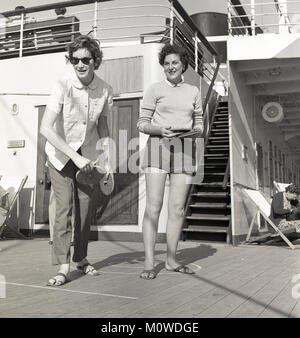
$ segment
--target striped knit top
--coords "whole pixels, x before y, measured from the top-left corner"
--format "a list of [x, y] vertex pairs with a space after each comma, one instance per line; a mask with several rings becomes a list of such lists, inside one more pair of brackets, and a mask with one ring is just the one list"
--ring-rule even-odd
[[159, 127], [170, 127], [174, 130], [185, 130], [198, 129], [203, 130], [202, 101], [199, 89], [195, 86], [188, 84], [183, 81], [176, 85], [173, 84], [166, 80], [152, 84], [146, 92], [143, 99], [138, 122], [137, 127], [140, 132], [144, 132], [145, 125], [149, 124]]

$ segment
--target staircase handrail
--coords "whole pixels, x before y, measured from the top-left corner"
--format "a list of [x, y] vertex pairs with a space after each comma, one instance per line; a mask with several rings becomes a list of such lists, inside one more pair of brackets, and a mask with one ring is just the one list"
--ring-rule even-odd
[[215, 105], [212, 111], [212, 113], [210, 118], [210, 120], [207, 112], [207, 128], [204, 137], [204, 147], [206, 147], [210, 134], [211, 130], [210, 126], [213, 124], [217, 110], [219, 103], [221, 100], [221, 96], [218, 95], [216, 99]]
[[[184, 208], [184, 214], [186, 215], [187, 210], [191, 199], [191, 195], [192, 195], [195, 189], [195, 185], [194, 184], [190, 184]], [[218, 96], [216, 100], [216, 104], [213, 111], [211, 121], [208, 121], [208, 125], [212, 124], [213, 121], [218, 107], [219, 101], [220, 103], [221, 96]], [[210, 128], [207, 130], [207, 134], [205, 138], [204, 147], [205, 149], [208, 140], [208, 136], [210, 132]], [[211, 95], [211, 92], [213, 91], [210, 91], [209, 95]], [[208, 100], [207, 99], [206, 106], [208, 102]]]
[[218, 62], [216, 67], [214, 71], [214, 73], [209, 86], [205, 99], [202, 108], [203, 112], [203, 116], [205, 114], [208, 103], [213, 89], [214, 84], [218, 74], [220, 66], [220, 63]]
[[223, 189], [226, 189], [228, 183], [230, 171], [230, 160], [228, 159], [225, 173], [222, 186]]

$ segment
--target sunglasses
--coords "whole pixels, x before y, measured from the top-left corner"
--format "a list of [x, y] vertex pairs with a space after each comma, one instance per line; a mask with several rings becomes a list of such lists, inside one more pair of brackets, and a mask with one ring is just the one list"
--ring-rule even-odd
[[83, 64], [88, 65], [89, 65], [89, 64], [92, 59], [92, 58], [85, 57], [83, 58], [79, 58], [74, 57], [70, 58], [70, 63], [73, 65], [77, 65], [79, 62], [80, 60]]

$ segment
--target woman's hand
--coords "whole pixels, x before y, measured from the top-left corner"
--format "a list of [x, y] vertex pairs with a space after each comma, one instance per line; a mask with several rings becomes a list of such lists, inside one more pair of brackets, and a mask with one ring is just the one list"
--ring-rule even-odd
[[88, 174], [93, 170], [93, 162], [88, 159], [78, 154], [79, 155], [72, 159], [74, 163], [80, 170], [80, 171], [84, 172]]
[[162, 137], [166, 137], [168, 138], [173, 137], [179, 133], [176, 133], [170, 130], [172, 128], [170, 127], [162, 127], [161, 130], [161, 135]]
[[202, 135], [203, 133], [203, 127], [195, 127], [192, 129]]

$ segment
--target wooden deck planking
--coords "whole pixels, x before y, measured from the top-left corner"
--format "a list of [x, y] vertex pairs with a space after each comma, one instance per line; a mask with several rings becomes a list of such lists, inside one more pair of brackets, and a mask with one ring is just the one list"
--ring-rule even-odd
[[39, 300], [43, 302], [41, 306], [37, 306], [38, 302], [31, 302], [25, 309], [17, 312], [23, 317], [46, 317], [50, 318], [65, 317], [63, 318], [74, 317], [87, 318], [94, 317], [99, 318], [104, 308], [117, 304], [121, 305], [134, 300], [110, 298], [92, 295], [72, 294], [63, 293], [60, 295], [52, 296], [51, 299], [40, 295]]
[[[286, 268], [282, 272], [271, 279], [269, 283], [268, 283], [249, 299], [243, 303], [227, 316], [233, 318], [254, 318], [259, 316], [269, 305], [282, 291], [290, 282], [295, 270], [299, 264], [298, 262], [293, 262], [290, 258], [284, 262]], [[281, 309], [273, 309], [280, 313], [281, 313]], [[286, 316], [289, 314], [285, 313], [284, 315]]]
[[247, 281], [249, 277], [247, 273], [242, 273], [237, 277], [237, 271], [239, 271], [243, 263], [235, 258], [236, 262], [231, 262], [227, 259], [223, 262], [221, 268], [216, 265], [211, 265], [219, 271], [218, 276], [210, 276], [207, 274], [207, 270], [203, 270], [203, 278], [201, 272], [199, 274], [199, 287], [192, 292], [193, 298], [192, 297], [193, 302], [190, 302], [183, 294], [189, 290], [182, 290], [182, 295], [179, 294], [177, 298], [179, 301], [170, 301], [166, 307], [165, 304], [161, 304], [160, 308], [161, 310], [160, 312], [162, 316], [167, 316], [176, 317], [181, 314], [184, 313], [186, 317], [190, 317], [194, 315], [195, 311], [199, 311], [199, 304], [192, 309], [191, 306], [200, 295], [207, 298], [208, 295], [212, 293], [213, 295], [213, 299], [217, 296], [222, 296], [227, 295], [225, 291], [219, 288], [220, 283], [227, 283], [230, 285], [238, 280], [237, 278], [242, 282]]
[[[166, 288], [160, 289], [155, 286], [155, 293], [149, 296], [149, 299], [143, 298], [134, 303], [115, 310], [111, 310], [108, 314], [109, 317], [124, 317], [138, 314], [139, 316], [145, 310], [146, 312], [148, 308], [153, 306], [154, 312], [157, 311], [157, 302], [163, 302], [163, 303], [167, 300], [175, 298], [176, 301], [178, 298], [178, 294], [184, 289], [182, 288], [186, 289], [184, 296], [184, 298], [189, 297], [190, 291], [193, 290], [192, 297], [195, 297], [194, 290], [200, 289], [199, 278], [195, 279], [195, 277], [176, 273], [167, 273], [172, 279], [168, 279], [168, 283], [164, 283], [164, 286], [168, 285], [167, 290]], [[225, 272], [220, 271], [219, 267], [224, 267], [224, 263], [229, 260], [221, 256], [218, 261], [214, 265], [210, 264], [205, 270], [205, 275], [211, 275], [212, 278], [217, 278]], [[157, 279], [150, 281], [142, 281], [145, 286], [150, 283], [154, 284], [160, 276], [160, 273]], [[176, 280], [175, 287], [170, 288], [169, 280]], [[197, 272], [197, 276], [202, 275], [202, 269]], [[230, 258], [234, 260], [233, 256]], [[161, 308], [160, 313], [161, 315]]]
[[[285, 286], [279, 294], [272, 301], [266, 308], [258, 317], [261, 318], [284, 318], [289, 317], [291, 313], [297, 302], [297, 300], [292, 298], [291, 291], [291, 283], [287, 282]], [[280, 313], [277, 312], [279, 311], [274, 311], [274, 309], [280, 309]]]
[[[218, 317], [223, 318], [228, 316], [230, 314], [237, 308], [241, 306], [244, 302], [251, 298], [254, 300], [253, 296], [256, 292], [269, 283], [270, 279], [270, 276], [266, 276], [262, 273], [260, 276], [256, 276], [256, 278], [249, 281], [240, 287], [237, 288], [230, 293], [219, 301], [214, 304], [206, 310], [197, 314], [202, 318]], [[255, 302], [263, 307], [264, 306], [259, 299]]]
[[[185, 304], [184, 308], [180, 307], [174, 312], [169, 313], [170, 316], [178, 316], [182, 312], [186, 313], [190, 317], [198, 317], [200, 316], [214, 306], [230, 295], [236, 293], [236, 290], [242, 286], [247, 284], [255, 275], [254, 271], [247, 272], [243, 271], [238, 271], [240, 272], [230, 270], [230, 274], [231, 278], [220, 278], [217, 280], [212, 280], [210, 283], [214, 286], [207, 292], [201, 295], [194, 300], [192, 304]], [[258, 274], [262, 272], [256, 272]]]
[[[281, 292], [285, 285], [282, 285], [282, 280], [276, 282], [276, 283], [272, 282], [268, 283], [257, 292], [244, 302], [243, 302], [230, 313], [225, 317], [232, 318], [255, 318], [259, 316], [273, 299]], [[280, 313], [280, 308], [276, 310]]]
[[[187, 304], [192, 304], [195, 302], [195, 298], [200, 297], [204, 294], [211, 292], [216, 289], [214, 285], [207, 280], [203, 280], [199, 277], [196, 284], [193, 289], [188, 286], [190, 285], [183, 285], [176, 293], [173, 297], [167, 297], [160, 299], [154, 304], [146, 308], [138, 313], [138, 317], [149, 317], [157, 307], [160, 309], [160, 317], [175, 317], [176, 310], [180, 309], [181, 316], [186, 317], [191, 317], [189, 312], [182, 311], [182, 306], [185, 306]], [[225, 276], [232, 282], [232, 276], [230, 272]], [[216, 279], [222, 278], [225, 280], [224, 276], [219, 275]]]
[[[231, 295], [235, 293], [235, 289], [233, 287], [236, 282], [235, 280], [227, 286], [228, 288], [227, 292], [223, 289], [226, 288], [227, 280], [222, 279], [217, 282], [212, 280], [212, 283], [218, 283], [220, 287], [217, 287], [209, 292], [194, 300], [191, 304], [187, 304], [179, 308], [175, 311], [167, 313], [172, 317], [180, 317], [180, 313], [185, 313], [187, 317], [194, 317], [201, 316], [201, 311], [205, 311], [215, 304], [221, 301], [227, 297], [231, 297]], [[253, 274], [258, 273], [259, 268], [256, 261], [252, 263], [252, 270], [254, 271], [249, 270], [250, 265], [246, 258], [246, 266], [248, 267], [248, 271], [243, 269], [244, 272], [239, 271], [238, 265], [236, 271], [231, 271], [232, 274], [236, 279], [238, 275], [242, 280], [240, 281], [246, 281], [246, 285], [253, 277]], [[260, 273], [263, 274], [266, 268], [263, 264], [260, 269]], [[215, 317], [217, 312], [209, 316]], [[239, 296], [247, 297], [247, 294]], [[221, 309], [224, 304], [220, 303], [222, 304]], [[276, 270], [274, 273], [276, 274]], [[245, 259], [242, 260], [245, 261]], [[255, 279], [254, 282], [255, 285]], [[226, 309], [226, 303], [225, 306]]]
[[192, 302], [186, 302], [183, 304], [177, 304], [173, 309], [168, 311], [164, 313], [165, 316], [176, 317], [181, 317], [182, 313], [184, 313], [186, 317], [197, 317], [199, 313], [207, 309], [221, 299], [225, 297], [230, 293], [229, 288], [235, 285], [243, 284], [249, 280], [249, 276], [245, 274], [240, 274], [239, 277], [233, 275], [231, 270], [227, 275], [224, 274], [215, 280], [207, 280], [206, 285], [195, 297]]
[[[202, 269], [198, 272], [196, 276], [178, 275], [177, 279], [178, 286], [174, 288], [161, 291], [156, 291], [156, 294], [151, 296], [149, 300], [144, 298], [133, 304], [130, 304], [120, 309], [118, 313], [111, 311], [110, 316], [119, 316], [124, 317], [129, 316], [148, 317], [151, 312], [155, 314], [156, 309], [159, 308], [161, 317], [164, 313], [169, 313], [172, 308], [177, 308], [180, 304], [180, 302], [189, 302], [197, 297], [198, 293], [202, 293], [202, 286], [208, 283], [209, 289], [216, 287], [211, 285], [210, 281], [207, 278], [215, 279], [224, 278], [224, 275], [228, 275], [229, 280], [234, 279], [231, 269], [227, 269], [224, 273], [224, 267], [226, 262], [229, 263], [227, 259], [222, 256], [219, 260], [218, 264], [210, 265], [210, 268], [206, 268], [204, 272], [205, 278], [202, 278]], [[183, 282], [179, 284], [180, 280]]]
[[[24, 317], [39, 316], [54, 317], [62, 315], [67, 317], [69, 312], [75, 309], [78, 315], [86, 314], [88, 316], [94, 313], [89, 307], [91, 303], [94, 309], [100, 310], [101, 307], [104, 308], [109, 307], [116, 303], [119, 305], [135, 300], [111, 297], [99, 294], [94, 294], [98, 291], [90, 288], [89, 292], [94, 292], [91, 294], [64, 291], [65, 289], [75, 291], [77, 289], [69, 283], [61, 288], [35, 288], [20, 286], [8, 285], [7, 289], [7, 297], [0, 306], [0, 317], [4, 313], [8, 314], [12, 316], [17, 313], [21, 313]], [[11, 300], [10, 294], [13, 293], [18, 295]], [[84, 290], [84, 285], [80, 288]], [[97, 304], [101, 305], [100, 309]], [[97, 293], [101, 293], [100, 289]]]
[[253, 265], [254, 269], [251, 271], [249, 271], [249, 280], [244, 284], [240, 286], [235, 288], [232, 286], [229, 287], [233, 290], [225, 297], [211, 306], [206, 310], [197, 314], [200, 318], [220, 317], [222, 318], [227, 316], [249, 298], [263, 287], [269, 283], [272, 278], [276, 277], [285, 267], [284, 260], [281, 260], [281, 264], [277, 264], [276, 266], [269, 266], [265, 263], [271, 259], [266, 257], [265, 257], [261, 260], [259, 265], [254, 260]]
[[[191, 267], [201, 266], [196, 275], [190, 276], [177, 273], [167, 272], [163, 269], [166, 252], [166, 244], [157, 244], [156, 255], [160, 268], [157, 278], [151, 281], [146, 281], [139, 278], [139, 274], [143, 267], [144, 252], [142, 243], [97, 242], [91, 242], [89, 248], [89, 258], [99, 271], [101, 275], [97, 277], [83, 276], [74, 271], [72, 273], [72, 282], [58, 289], [32, 288], [27, 286], [7, 285], [7, 298], [0, 301], [0, 317], [95, 317], [99, 318], [128, 317], [201, 317], [207, 316], [218, 317], [235, 316], [240, 317], [255, 316], [280, 317], [281, 313], [271, 310], [282, 309], [282, 313], [292, 316], [299, 317], [300, 308], [298, 300], [293, 299], [290, 294], [292, 286], [291, 281], [292, 275], [298, 273], [300, 265], [300, 245], [293, 251], [284, 246], [244, 246], [234, 247], [222, 244], [187, 242], [179, 242], [178, 258], [180, 262], [189, 263]], [[34, 285], [43, 287], [48, 278], [56, 273], [56, 267], [50, 266], [50, 247], [47, 241], [37, 239], [30, 241], [0, 241], [0, 273], [5, 275], [7, 282]], [[135, 297], [136, 299], [117, 298], [101, 295], [87, 294], [83, 292], [103, 293]], [[59, 291], [64, 289], [69, 289], [76, 292]]]
[[297, 298], [297, 301], [292, 309], [292, 310], [289, 315], [289, 317], [293, 317], [300, 318], [300, 298]]

